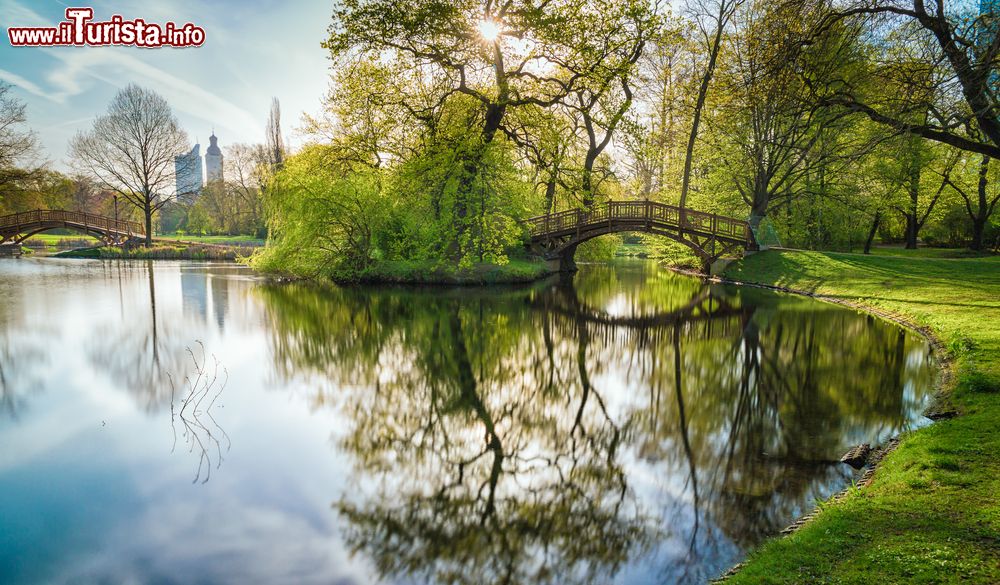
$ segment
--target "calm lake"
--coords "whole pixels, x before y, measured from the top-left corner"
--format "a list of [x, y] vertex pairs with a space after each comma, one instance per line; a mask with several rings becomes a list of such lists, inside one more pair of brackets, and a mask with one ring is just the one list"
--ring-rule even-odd
[[345, 288], [271, 284], [235, 264], [119, 262], [23, 258], [0, 260], [0, 583], [250, 584], [255, 583], [705, 583], [857, 476], [838, 457], [858, 442], [877, 442], [926, 421], [920, 415], [933, 389], [935, 367], [925, 340], [893, 325], [836, 306], [761, 290], [707, 285], [638, 260], [585, 266], [571, 281], [501, 289]]

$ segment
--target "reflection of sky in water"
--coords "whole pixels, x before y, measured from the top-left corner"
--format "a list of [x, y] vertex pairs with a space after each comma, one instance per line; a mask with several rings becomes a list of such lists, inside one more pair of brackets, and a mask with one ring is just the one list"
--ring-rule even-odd
[[[21, 279], [23, 295], [9, 306], [21, 315], [5, 314], [5, 322], [16, 321], [16, 332], [9, 327], [2, 341], [18, 348], [36, 344], [44, 348], [46, 360], [22, 410], [0, 421], [0, 514], [0, 578], [1, 582], [88, 582], [114, 575], [114, 582], [277, 582], [328, 583], [368, 573], [347, 560], [329, 506], [332, 495], [342, 489], [344, 463], [330, 446], [331, 416], [311, 412], [291, 394], [269, 385], [267, 344], [259, 310], [248, 296], [247, 271], [226, 267], [221, 275], [205, 278], [210, 269], [200, 265], [156, 264], [155, 285], [161, 351], [176, 351], [201, 340], [229, 371], [230, 378], [215, 414], [234, 444], [208, 484], [191, 484], [199, 458], [180, 441], [173, 455], [169, 405], [146, 413], [145, 399], [117, 386], [110, 373], [133, 367], [130, 346], [147, 346], [143, 338], [151, 323], [146, 270], [140, 264], [122, 272], [120, 297], [118, 272], [99, 263], [44, 262], [22, 262], [13, 276], [4, 262], [6, 289]], [[187, 310], [193, 299], [185, 285], [198, 276], [206, 293], [217, 282], [235, 290], [229, 306], [210, 302], [226, 295], [198, 298], [198, 311]], [[39, 365], [15, 361], [2, 366], [16, 370]], [[42, 325], [38, 337], [33, 332], [35, 322]], [[224, 312], [238, 316], [223, 322]]]
[[[154, 264], [20, 259], [0, 262], [0, 494], [0, 583], [54, 582], [237, 583], [268, 582], [327, 583], [369, 582], [376, 563], [365, 550], [352, 556], [345, 541], [346, 519], [336, 513], [336, 501], [351, 502], [364, 512], [381, 491], [424, 485], [421, 473], [440, 468], [441, 461], [398, 461], [385, 473], [376, 472], [345, 446], [358, 424], [389, 424], [376, 417], [374, 395], [411, 386], [426, 370], [414, 336], [435, 329], [401, 326], [402, 316], [371, 317], [367, 291], [289, 294], [292, 304], [256, 291], [260, 284], [247, 270], [230, 265], [161, 262]], [[728, 385], [733, 374], [699, 378], [701, 367], [749, 357], [724, 335], [697, 341], [691, 324], [683, 361], [689, 446], [682, 441], [668, 361], [652, 363], [642, 348], [653, 342], [637, 331], [594, 329], [584, 350], [591, 384], [613, 424], [627, 427], [623, 446], [616, 456], [627, 479], [629, 496], [621, 514], [637, 514], [656, 529], [654, 543], [636, 553], [615, 575], [620, 582], [702, 581], [740, 558], [747, 545], [733, 538], [723, 520], [743, 521], [727, 498], [788, 515], [844, 486], [851, 474], [840, 465], [781, 467], [783, 475], [800, 476], [801, 494], [788, 496], [737, 477], [740, 470], [771, 468], [767, 455], [754, 452], [729, 472], [714, 464], [743, 431], [713, 418], [718, 408], [698, 386], [699, 380]], [[631, 318], [685, 306], [702, 288], [690, 281], [633, 268], [596, 268], [577, 280], [576, 300], [606, 317]], [[201, 455], [181, 427], [171, 427], [170, 401], [183, 394], [183, 377], [194, 374], [186, 348], [199, 352], [198, 341], [227, 370], [228, 383], [211, 413], [233, 447], [210, 452], [211, 481], [194, 483]], [[833, 449], [897, 431], [924, 398], [930, 377], [924, 346], [907, 336], [902, 398], [907, 412], [878, 425], [847, 407]], [[473, 303], [479, 302], [479, 317], [491, 323], [514, 323], [515, 350], [531, 354], [541, 336], [524, 298], [543, 298], [535, 292], [508, 292], [511, 301], [461, 300], [473, 363], [493, 341], [476, 338]], [[762, 306], [753, 318], [764, 332], [774, 332], [782, 314], [842, 313], [845, 319], [865, 319], [848, 312], [757, 292], [740, 302]], [[556, 422], [568, 418], [574, 405], [554, 399], [540, 431], [525, 434], [518, 454], [533, 461], [564, 441]], [[515, 351], [511, 378], [498, 381], [487, 407], [516, 403], [518, 389], [540, 385], [546, 371], [529, 370]], [[368, 330], [400, 329], [385, 340], [371, 379], [364, 378], [365, 365], [346, 355]], [[551, 483], [557, 468], [531, 463], [518, 481], [501, 480], [498, 495], [516, 500], [520, 489]], [[332, 323], [327, 331], [316, 316], [343, 306], [363, 307], [351, 316], [358, 332]], [[569, 360], [578, 349], [569, 324], [555, 332], [554, 351]], [[520, 418], [498, 416], [496, 435], [516, 437]], [[458, 443], [482, 440], [480, 426], [450, 429]], [[412, 310], [445, 296], [433, 291], [399, 303]], [[759, 355], [787, 361], [788, 347], [764, 345]], [[317, 356], [281, 350], [314, 346], [322, 350]], [[309, 310], [305, 326], [292, 318], [303, 307]], [[821, 429], [802, 436], [826, 440]], [[694, 489], [700, 489], [698, 511], [693, 506]], [[687, 466], [698, 467], [694, 486]], [[516, 412], [535, 416], [529, 404]], [[395, 574], [391, 580], [421, 582]], [[666, 348], [669, 335], [655, 341]]]

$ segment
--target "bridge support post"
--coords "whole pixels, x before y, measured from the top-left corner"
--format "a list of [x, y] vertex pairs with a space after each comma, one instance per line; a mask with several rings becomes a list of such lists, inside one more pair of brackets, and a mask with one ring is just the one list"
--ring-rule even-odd
[[711, 262], [708, 270], [708, 274], [714, 276], [722, 275], [728, 266], [733, 262], [733, 258], [718, 258]]
[[574, 257], [577, 245], [574, 244], [566, 248], [555, 257], [548, 259], [549, 269], [554, 272], [567, 273], [577, 272], [578, 268], [575, 262]]

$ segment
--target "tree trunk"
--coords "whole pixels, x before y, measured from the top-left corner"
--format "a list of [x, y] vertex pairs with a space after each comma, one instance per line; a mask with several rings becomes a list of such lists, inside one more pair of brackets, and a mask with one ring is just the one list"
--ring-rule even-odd
[[911, 165], [908, 189], [909, 199], [909, 212], [905, 213], [906, 223], [905, 245], [906, 249], [916, 249], [918, 233], [920, 228], [918, 216], [919, 208], [920, 165], [915, 153], [911, 160]]
[[610, 142], [617, 125], [631, 106], [633, 96], [626, 77], [621, 77], [621, 81], [625, 99], [617, 110], [606, 123], [603, 139], [598, 143], [594, 130], [593, 121], [590, 110], [583, 110], [583, 114], [589, 140], [588, 150], [586, 155], [582, 178], [583, 200], [585, 209], [590, 209], [595, 201], [592, 182], [593, 169], [597, 159]]
[[147, 198], [144, 208], [145, 229], [146, 233], [145, 238], [145, 247], [152, 247], [152, 219], [153, 211], [151, 201]]
[[468, 228], [466, 219], [468, 215], [468, 207], [474, 196], [473, 190], [476, 178], [481, 170], [486, 150], [498, 131], [506, 110], [506, 103], [494, 103], [487, 107], [484, 126], [481, 135], [481, 143], [473, 146], [474, 151], [467, 153], [455, 198], [453, 215], [457, 220], [457, 239], [452, 245], [456, 260], [460, 260], [466, 251], [462, 249], [461, 241]]
[[693, 115], [692, 126], [686, 148], [679, 205], [684, 210], [690, 184], [690, 178], [693, 155], [693, 151], [698, 133], [702, 111], [706, 100], [708, 88], [713, 75], [720, 49], [723, 30], [726, 24], [725, 13], [726, 2], [719, 2], [719, 17], [717, 21], [717, 26], [710, 51], [708, 64], [701, 81]]
[[984, 155], [981, 160], [977, 193], [978, 197], [978, 205], [977, 212], [972, 216], [973, 224], [973, 228], [972, 241], [970, 245], [971, 250], [982, 251], [984, 246], [983, 239], [989, 208], [987, 197], [988, 174], [990, 157]]
[[750, 223], [751, 227], [755, 230], [759, 227], [760, 223], [766, 218], [769, 202], [769, 194], [766, 190], [755, 190], [752, 199]]
[[864, 248], [864, 254], [868, 255], [870, 253], [873, 241], [877, 232], [881, 219], [881, 211], [876, 211], [872, 223], [870, 230], [868, 234]]
[[545, 196], [545, 213], [548, 214], [554, 212], [554, 201], [556, 189], [557, 177], [557, 172], [554, 166], [546, 183]]
[[598, 154], [592, 147], [586, 155], [581, 179], [581, 186], [583, 193], [583, 202], [584, 208], [589, 210], [593, 205], [595, 200], [592, 187], [592, 178], [593, 168]]
[[972, 240], [970, 246], [971, 249], [975, 251], [982, 251], [984, 248], [984, 235], [986, 222], [984, 218], [976, 218], [973, 222], [973, 229]]
[[487, 144], [491, 143], [495, 135], [499, 128], [505, 114], [506, 108], [506, 104], [492, 104], [486, 108], [485, 121], [484, 128], [482, 133], [483, 143]]
[[912, 214], [904, 214], [906, 222], [905, 235], [905, 249], [917, 249], [917, 240], [918, 230], [916, 217]]
[[485, 145], [477, 145], [474, 152], [467, 153], [463, 166], [463, 170], [460, 177], [452, 213], [456, 223], [457, 232], [455, 241], [451, 243], [452, 252], [457, 262], [467, 251], [462, 249], [462, 240], [469, 227], [467, 220], [469, 204], [472, 200], [475, 181], [481, 169]]

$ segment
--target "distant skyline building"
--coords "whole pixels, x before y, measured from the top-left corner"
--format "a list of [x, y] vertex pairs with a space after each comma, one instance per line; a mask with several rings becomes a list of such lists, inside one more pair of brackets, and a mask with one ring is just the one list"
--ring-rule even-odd
[[218, 139], [215, 135], [213, 130], [213, 134], [210, 137], [210, 146], [207, 148], [205, 156], [205, 164], [207, 172], [207, 183], [220, 182], [223, 180], [223, 154], [217, 143]]
[[189, 153], [175, 156], [175, 176], [177, 195], [180, 196], [184, 195], [193, 196], [199, 194], [203, 186], [203, 182], [202, 161], [200, 153], [200, 145], [196, 143]]
[[223, 181], [224, 159], [221, 149], [218, 145], [218, 138], [213, 132], [210, 138], [210, 145], [206, 150], [204, 157], [204, 165], [200, 151], [200, 144], [196, 143], [189, 153], [174, 156], [176, 189], [179, 196], [197, 197], [206, 184]]

